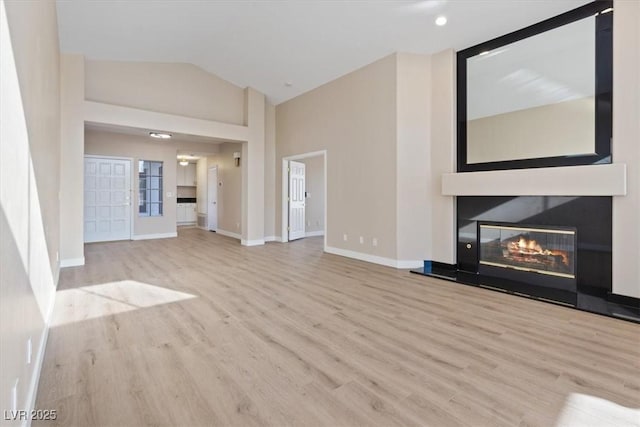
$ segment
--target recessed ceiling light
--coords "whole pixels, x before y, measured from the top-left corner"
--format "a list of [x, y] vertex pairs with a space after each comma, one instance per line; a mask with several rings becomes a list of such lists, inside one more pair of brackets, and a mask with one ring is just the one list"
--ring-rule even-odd
[[168, 133], [156, 132], [149, 132], [149, 136], [154, 138], [161, 139], [169, 139], [173, 136], [172, 135]]
[[440, 16], [436, 18], [435, 23], [438, 26], [442, 26], [446, 25], [447, 21], [447, 18], [444, 16]]

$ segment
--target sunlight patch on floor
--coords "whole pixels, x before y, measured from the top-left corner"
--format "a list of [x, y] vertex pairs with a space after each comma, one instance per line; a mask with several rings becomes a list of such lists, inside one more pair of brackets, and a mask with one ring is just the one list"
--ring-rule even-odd
[[640, 426], [640, 408], [629, 408], [601, 398], [577, 393], [572, 393], [568, 397], [556, 423], [556, 427], [599, 426], [597, 427], [613, 426], [617, 427], [630, 426]]
[[107, 316], [153, 306], [196, 298], [196, 296], [188, 293], [181, 292], [132, 280], [125, 280], [58, 291], [56, 295], [56, 303], [51, 326], [58, 326], [70, 323]]

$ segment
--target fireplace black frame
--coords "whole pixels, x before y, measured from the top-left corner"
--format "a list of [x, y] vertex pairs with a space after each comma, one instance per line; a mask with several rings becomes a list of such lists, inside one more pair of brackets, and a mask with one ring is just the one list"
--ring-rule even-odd
[[[478, 263], [477, 267], [480, 278], [488, 277], [504, 279], [511, 282], [547, 288], [557, 289], [572, 294], [577, 294], [578, 259], [577, 255], [578, 241], [578, 232], [577, 227], [552, 225], [528, 224], [492, 221], [477, 221], [477, 241], [476, 246]], [[572, 278], [555, 276], [538, 272], [505, 267], [500, 267], [484, 264], [482, 262], [480, 253], [481, 249], [481, 227], [484, 225], [520, 229], [539, 229], [542, 233], [546, 230], [554, 230], [569, 231], [573, 233], [573, 246], [574, 250], [573, 269], [574, 273]], [[570, 301], [564, 301], [571, 304], [575, 298], [569, 298]]]
[[[583, 308], [592, 307], [591, 296], [603, 301], [612, 290], [612, 196], [459, 196], [456, 200], [457, 245], [456, 266], [459, 281], [557, 302]], [[568, 290], [528, 284], [521, 281], [479, 274], [478, 222], [506, 223], [515, 226], [526, 226], [532, 224], [546, 228], [561, 227], [575, 227], [577, 231], [576, 264], [577, 292]], [[600, 311], [594, 307], [593, 311]]]

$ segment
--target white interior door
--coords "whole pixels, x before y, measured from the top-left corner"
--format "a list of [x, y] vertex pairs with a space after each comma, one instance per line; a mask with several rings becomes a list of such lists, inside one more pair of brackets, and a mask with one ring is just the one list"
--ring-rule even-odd
[[208, 203], [207, 207], [208, 225], [208, 229], [212, 231], [217, 231], [218, 213], [217, 197], [218, 191], [218, 186], [217, 167], [213, 167], [208, 169], [208, 186], [207, 184], [208, 192]]
[[289, 164], [289, 240], [293, 240], [305, 237], [305, 164], [300, 162], [290, 161]]
[[85, 176], [84, 191], [84, 242], [93, 242], [131, 239], [131, 161], [127, 160], [89, 157], [85, 157], [84, 171]]

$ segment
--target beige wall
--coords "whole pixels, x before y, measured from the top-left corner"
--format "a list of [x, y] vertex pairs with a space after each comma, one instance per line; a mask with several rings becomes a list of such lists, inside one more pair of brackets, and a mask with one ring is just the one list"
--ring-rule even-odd
[[[177, 193], [176, 193], [178, 198], [196, 198], [197, 196], [197, 187], [178, 186], [177, 189]], [[178, 167], [183, 167], [179, 165], [178, 165]]]
[[[276, 106], [276, 165], [281, 165], [283, 157], [327, 149], [327, 246], [392, 259], [396, 259], [396, 168], [396, 55], [391, 55], [284, 103]], [[276, 170], [276, 200], [282, 201], [282, 168], [278, 166]], [[281, 224], [281, 209], [276, 209], [276, 224]], [[378, 246], [372, 246], [373, 237], [378, 238]], [[359, 236], [363, 236], [366, 244], [359, 244]], [[343, 234], [348, 234], [348, 241], [343, 241]]]
[[[389, 56], [277, 107], [277, 163], [284, 157], [327, 149], [328, 153], [327, 245], [329, 251], [363, 258], [400, 267], [414, 267], [430, 255], [431, 228], [430, 201], [432, 190], [430, 175], [431, 103], [431, 62], [428, 56], [401, 53]], [[281, 200], [281, 170], [277, 169], [277, 200]], [[313, 211], [313, 197], [307, 203], [307, 212]], [[276, 212], [279, 220], [282, 213]], [[347, 233], [347, 241], [342, 240]]]
[[429, 182], [431, 197], [430, 201], [431, 227], [431, 259], [437, 261], [449, 264], [456, 264], [456, 229], [455, 198], [442, 195], [442, 174], [456, 172], [455, 160], [456, 152], [456, 120], [455, 105], [456, 71], [455, 67], [456, 55], [452, 48], [432, 55], [431, 60], [431, 126], [430, 169], [431, 173]]
[[[92, 130], [86, 130], [85, 135], [85, 154], [133, 158], [133, 182], [132, 180], [134, 217], [133, 236], [139, 238], [148, 235], [169, 235], [176, 232], [176, 195], [177, 191], [176, 180], [176, 159], [178, 150], [210, 151], [214, 152], [218, 151], [218, 146], [212, 144], [192, 143], [176, 141], [166, 142], [157, 142], [147, 137], [138, 136]], [[164, 165], [164, 174], [163, 217], [138, 217], [136, 209], [138, 205], [138, 184], [137, 165], [139, 160], [163, 161]], [[172, 196], [168, 197], [166, 192], [171, 192]]]
[[623, 1], [615, 0], [614, 20], [613, 131], [612, 150], [614, 162], [627, 163], [627, 173], [628, 191], [626, 197], [613, 197], [613, 293], [640, 298], [640, 264], [637, 259], [640, 252], [640, 227], [638, 223], [640, 208], [640, 29], [640, 1]]
[[243, 124], [244, 98], [243, 89], [228, 82], [191, 64], [184, 64], [137, 62], [103, 61], [86, 60], [86, 100], [131, 107], [158, 112], [235, 124]]
[[61, 170], [60, 183], [60, 254], [61, 266], [82, 265], [84, 261], [83, 228], [78, 226], [84, 222], [83, 195], [82, 184], [84, 180], [84, 166], [83, 162], [84, 146], [84, 122], [83, 118], [84, 110], [84, 56], [65, 54], [61, 56], [61, 151], [60, 166]]
[[276, 174], [276, 126], [275, 117], [276, 111], [275, 107], [267, 102], [265, 106], [265, 152], [264, 156], [265, 160], [264, 179], [264, 219], [265, 223], [264, 230], [265, 238], [273, 241], [280, 232], [276, 230], [276, 194], [275, 190]]
[[248, 141], [242, 144], [242, 163], [241, 167], [242, 171], [242, 218], [241, 222], [242, 236], [241, 244], [250, 246], [264, 244], [265, 216], [265, 193], [266, 109], [266, 100], [265, 95], [248, 86], [245, 90], [245, 117], [249, 132]]
[[305, 200], [305, 227], [307, 233], [320, 232], [324, 232], [325, 198], [324, 156], [320, 155], [296, 161], [306, 164], [305, 165], [305, 181], [306, 191], [308, 196]]
[[[270, 203], [271, 198], [265, 200], [264, 193], [268, 190], [273, 178], [265, 177], [266, 133], [273, 132], [273, 120], [267, 121], [266, 116], [270, 111], [273, 118], [273, 108], [266, 105], [264, 95], [252, 89], [242, 89], [192, 65], [87, 60], [85, 64], [85, 73], [83, 84], [85, 89], [84, 118], [87, 122], [144, 129], [159, 129], [171, 132], [205, 136], [234, 141], [249, 141], [242, 146], [244, 164], [252, 166], [243, 169], [246, 173], [241, 194], [248, 196], [242, 206], [243, 231], [250, 234], [243, 238], [243, 244], [261, 244], [264, 240], [264, 229], [272, 220], [268, 217], [265, 224], [265, 217], [270, 211], [264, 203]], [[75, 224], [75, 229], [65, 235], [64, 247], [82, 248], [82, 210], [69, 208], [66, 216], [68, 224]], [[165, 224], [146, 222], [150, 230], [165, 229]], [[199, 201], [198, 205], [200, 225], [206, 209]], [[198, 176], [206, 178], [207, 172], [198, 166]], [[80, 184], [75, 184], [70, 191], [81, 192]], [[76, 162], [83, 156], [79, 154], [68, 162]], [[199, 194], [201, 200], [207, 198]]]
[[[220, 153], [216, 156], [215, 161], [218, 167], [218, 182], [223, 184], [218, 189], [218, 229], [236, 234], [242, 234], [242, 220], [241, 204], [242, 198], [242, 167], [235, 167], [235, 162], [232, 153], [241, 151], [241, 144], [237, 143], [224, 143], [221, 147]], [[210, 166], [213, 164], [212, 158], [209, 162]]]
[[398, 53], [397, 58], [397, 129], [396, 162], [397, 184], [396, 204], [397, 214], [397, 259], [402, 261], [404, 267], [416, 267], [423, 259], [431, 259], [430, 247], [431, 233], [431, 203], [432, 195], [430, 183], [430, 153], [431, 137], [430, 133], [431, 125], [431, 87], [430, 83], [431, 71], [431, 60], [429, 56]]
[[197, 182], [198, 184], [196, 189], [197, 205], [197, 211], [199, 217], [205, 217], [204, 224], [200, 226], [206, 227], [207, 223], [206, 221], [207, 209], [207, 199], [208, 195], [207, 190], [207, 184], [208, 174], [207, 170], [208, 166], [208, 161], [206, 156], [202, 158], [198, 159], [196, 168]]
[[[57, 271], [57, 254], [59, 246], [59, 203], [58, 198], [60, 175], [60, 56], [58, 46], [56, 12], [51, 10], [51, 2], [46, 0], [43, 4], [21, 4], [24, 2], [7, 2], [7, 13], [20, 85], [23, 104], [29, 135], [29, 142], [37, 189], [43, 214], [42, 219], [52, 271]], [[45, 27], [34, 32], [33, 25], [41, 25]]]
[[476, 163], [582, 154], [595, 153], [595, 102], [593, 96], [574, 100], [485, 117], [469, 121], [467, 129], [468, 151], [468, 163]]
[[[0, 224], [0, 376], [0, 410], [11, 410], [11, 389], [17, 384], [17, 409], [31, 409], [34, 402], [38, 368], [43, 354], [47, 328], [57, 286], [59, 238], [60, 128], [60, 63], [55, 2], [51, 1], [29, 2], [0, 2], [0, 140], [1, 219]], [[31, 362], [27, 363], [26, 353], [28, 340], [32, 341], [33, 355]]]

